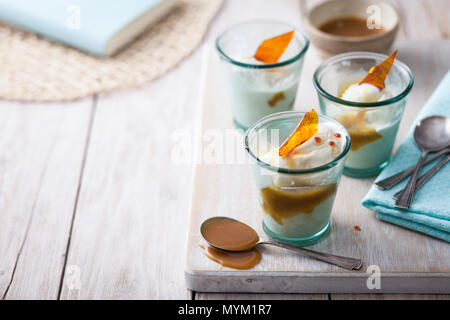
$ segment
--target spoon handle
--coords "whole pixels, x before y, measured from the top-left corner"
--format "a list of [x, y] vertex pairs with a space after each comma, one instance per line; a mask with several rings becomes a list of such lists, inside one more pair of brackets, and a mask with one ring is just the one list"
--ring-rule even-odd
[[416, 182], [418, 178], [419, 173], [423, 165], [423, 163], [428, 153], [427, 151], [423, 151], [419, 159], [415, 169], [407, 185], [402, 193], [396, 201], [394, 205], [397, 209], [405, 210], [409, 208], [413, 197], [415, 192], [416, 184]]
[[[417, 182], [415, 187], [416, 191], [420, 189], [434, 174], [450, 160], [450, 154], [445, 155], [442, 159], [423, 175], [419, 178]], [[397, 200], [399, 197], [404, 191], [405, 190], [401, 190], [394, 195], [393, 198]]]
[[348, 269], [353, 270], [359, 270], [362, 266], [362, 259], [357, 259], [329, 254], [315, 251], [303, 248], [290, 245], [275, 241], [268, 241], [261, 242], [257, 244], [267, 244], [279, 247], [293, 251], [301, 255], [323, 261]]
[[[402, 181], [414, 172], [416, 165], [414, 165], [409, 168], [394, 175], [385, 179], [379, 181], [374, 184], [379, 188], [379, 189], [384, 190], [390, 189]], [[423, 165], [425, 165], [435, 160], [444, 154], [446, 154], [450, 153], [450, 148], [447, 148], [435, 153], [424, 161]]]

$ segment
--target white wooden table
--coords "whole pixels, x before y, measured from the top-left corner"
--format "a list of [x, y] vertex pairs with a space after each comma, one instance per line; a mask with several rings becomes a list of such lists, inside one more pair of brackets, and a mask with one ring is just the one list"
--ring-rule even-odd
[[[200, 120], [199, 103], [200, 83], [198, 75], [202, 64], [202, 50], [198, 50], [178, 67], [159, 79], [139, 88], [96, 96], [69, 103], [32, 104], [0, 101], [0, 296], [5, 299], [271, 299], [438, 298], [449, 299], [448, 295], [370, 295], [238, 294], [206, 294], [186, 290], [183, 276], [184, 253], [192, 186], [193, 163], [180, 164], [169, 161], [177, 129], [193, 135]], [[450, 39], [449, 0], [396, 0], [396, 4], [403, 16], [399, 38], [417, 40]], [[300, 26], [300, 7], [297, 0], [226, 0], [205, 39], [209, 42], [228, 26], [247, 19], [264, 18], [278, 19]]]

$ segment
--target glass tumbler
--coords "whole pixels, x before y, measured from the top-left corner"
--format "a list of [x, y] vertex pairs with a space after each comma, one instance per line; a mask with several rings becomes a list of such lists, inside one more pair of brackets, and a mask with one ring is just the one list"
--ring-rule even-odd
[[[217, 38], [216, 47], [220, 57], [222, 66], [230, 92], [232, 109], [234, 121], [237, 127], [245, 130], [258, 120], [270, 114], [278, 112], [292, 110], [294, 105], [305, 54], [309, 45], [309, 40], [302, 32], [291, 26], [283, 23], [271, 21], [253, 21], [239, 24], [229, 29]], [[293, 38], [277, 63], [265, 64], [253, 58], [260, 44], [265, 40], [295, 30]]]
[[331, 213], [336, 193], [344, 165], [344, 159], [350, 148], [351, 143], [349, 135], [345, 128], [338, 122], [326, 116], [319, 115], [319, 131], [321, 123], [326, 123], [338, 133], [343, 140], [341, 149], [334, 160], [316, 167], [305, 169], [291, 169], [271, 165], [261, 160], [262, 156], [274, 148], [278, 148], [287, 138], [297, 126], [306, 113], [290, 111], [267, 116], [250, 127], [247, 131], [244, 138], [245, 148], [250, 158], [258, 191], [258, 198], [263, 212], [262, 217], [264, 232], [270, 237], [276, 240], [297, 246], [306, 246], [318, 242], [329, 232]]
[[352, 177], [363, 178], [377, 175], [389, 162], [399, 126], [406, 104], [408, 96], [413, 86], [413, 76], [409, 68], [403, 63], [398, 60], [395, 61], [385, 81], [386, 90], [390, 91], [392, 97], [383, 100], [372, 102], [354, 102], [341, 99], [342, 93], [352, 84], [360, 82], [373, 66], [377, 65], [387, 58], [385, 55], [367, 52], [355, 52], [338, 55], [325, 61], [315, 72], [313, 80], [317, 92], [322, 113], [331, 117], [342, 123], [348, 131], [352, 140], [352, 146], [345, 163], [344, 174]]

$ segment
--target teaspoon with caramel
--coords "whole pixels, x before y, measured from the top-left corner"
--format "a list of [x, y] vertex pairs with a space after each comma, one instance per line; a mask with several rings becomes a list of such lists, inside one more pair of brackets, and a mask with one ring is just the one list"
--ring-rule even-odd
[[[204, 221], [200, 228], [201, 235], [209, 246], [213, 248], [223, 250], [227, 252], [246, 252], [253, 249], [257, 246], [264, 245], [272, 245], [293, 251], [301, 255], [330, 263], [351, 270], [359, 270], [362, 265], [361, 259], [357, 259], [339, 256], [323, 253], [270, 240], [266, 241], [261, 241], [256, 231], [249, 226], [237, 220], [227, 217], [213, 217]], [[220, 258], [225, 259], [222, 255]]]

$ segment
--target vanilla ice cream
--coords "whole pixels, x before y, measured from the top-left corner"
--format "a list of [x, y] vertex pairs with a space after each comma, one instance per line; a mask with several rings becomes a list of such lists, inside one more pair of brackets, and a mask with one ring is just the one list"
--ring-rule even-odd
[[279, 157], [279, 148], [274, 148], [259, 158], [264, 162], [277, 167], [291, 169], [308, 169], [320, 166], [330, 162], [339, 156], [342, 151], [343, 143], [342, 134], [338, 132], [330, 124], [318, 124], [318, 132], [309, 139], [297, 147], [286, 157]]
[[[399, 109], [389, 107], [382, 108], [361, 108], [360, 111], [348, 111], [335, 118], [339, 121], [347, 128], [352, 140], [352, 147], [346, 162], [346, 167], [354, 169], [363, 170], [367, 168], [373, 168], [378, 166], [388, 159], [391, 153], [399, 123], [400, 122], [392, 122], [392, 119], [401, 118], [394, 113]], [[356, 83], [351, 85], [342, 93], [341, 99], [354, 102], [373, 102], [386, 100], [392, 98], [394, 95], [388, 86], [381, 90], [371, 84], [366, 83], [360, 84]]]
[[356, 83], [349, 86], [343, 93], [340, 97], [344, 100], [355, 102], [373, 102], [386, 100], [394, 96], [389, 88], [385, 88], [382, 90], [371, 84], [366, 83], [360, 84]]

